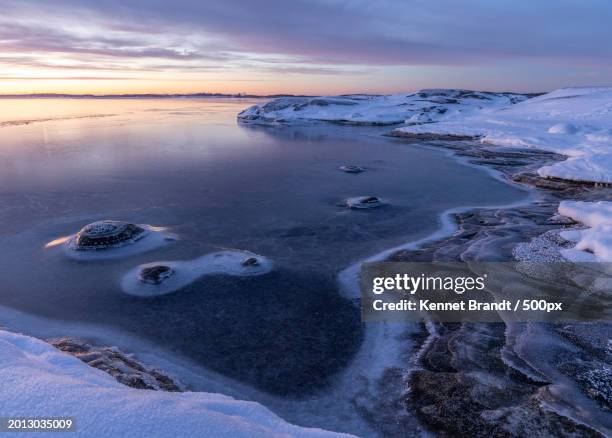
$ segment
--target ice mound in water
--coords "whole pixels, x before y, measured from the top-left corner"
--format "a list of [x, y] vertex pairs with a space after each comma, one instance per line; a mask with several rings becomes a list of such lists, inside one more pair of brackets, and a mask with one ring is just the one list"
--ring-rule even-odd
[[164, 281], [169, 278], [174, 274], [174, 270], [168, 266], [162, 265], [154, 265], [142, 268], [139, 273], [139, 280], [143, 283], [158, 285]]
[[72, 258], [84, 260], [95, 260], [127, 256], [147, 251], [158, 247], [174, 237], [164, 233], [165, 229], [144, 224], [136, 224], [127, 222], [111, 220], [101, 220], [86, 225], [80, 231], [73, 235], [57, 239], [47, 244], [47, 248], [62, 245], [65, 253]]
[[116, 247], [135, 242], [146, 235], [147, 230], [139, 225], [120, 221], [107, 220], [103, 220], [89, 224], [84, 227], [77, 233], [73, 242], [73, 248], [76, 250], [91, 250], [106, 249]]
[[353, 165], [343, 165], [338, 168], [346, 173], [350, 173], [355, 174], [361, 173], [365, 171], [365, 168], [359, 166]]
[[208, 254], [193, 260], [181, 261], [171, 261], [157, 262], [141, 265], [129, 271], [123, 278], [121, 282], [122, 289], [126, 294], [142, 297], [149, 297], [167, 294], [183, 288], [202, 276], [216, 274], [222, 274], [236, 276], [249, 276], [260, 275], [270, 272], [273, 266], [272, 261], [262, 256], [247, 251], [233, 250], [225, 250]]
[[345, 200], [345, 206], [352, 209], [366, 209], [380, 207], [384, 205], [384, 202], [380, 198], [373, 196], [361, 196], [359, 197], [352, 197]]

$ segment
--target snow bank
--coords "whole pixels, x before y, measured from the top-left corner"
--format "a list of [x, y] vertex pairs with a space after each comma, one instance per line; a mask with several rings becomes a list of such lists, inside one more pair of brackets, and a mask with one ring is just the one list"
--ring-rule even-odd
[[505, 93], [496, 93], [449, 89], [429, 89], [410, 94], [378, 95], [350, 95], [330, 97], [287, 97], [276, 99], [264, 104], [255, 105], [241, 112], [237, 117], [241, 122], [266, 124], [302, 122], [307, 121], [322, 121], [349, 124], [376, 125], [384, 125], [399, 124], [405, 121], [412, 123], [425, 123], [462, 117], [470, 113], [487, 108], [499, 108], [527, 99], [524, 95]]
[[439, 135], [459, 135], [477, 137], [482, 143], [502, 146], [535, 148], [550, 151], [568, 156], [568, 160], [540, 168], [538, 172], [540, 176], [558, 178], [582, 182], [603, 183], [612, 183], [612, 87], [586, 87], [561, 89], [503, 108], [495, 108], [488, 111], [474, 111], [460, 118], [444, 120], [434, 124], [408, 126], [396, 129], [394, 133], [398, 135], [430, 134]]
[[71, 416], [76, 418], [77, 436], [184, 437], [200, 436], [219, 437], [316, 437], [349, 436], [316, 429], [309, 429], [288, 424], [258, 403], [241, 401], [223, 395], [206, 393], [174, 393], [134, 389], [121, 385], [109, 375], [92, 367], [42, 341], [29, 337], [0, 330], [0, 392], [2, 396], [2, 416]]
[[559, 213], [585, 225], [587, 229], [565, 231], [560, 234], [562, 238], [576, 244], [573, 248], [561, 250], [562, 255], [570, 261], [579, 262], [612, 262], [612, 202], [605, 201], [593, 202], [571, 201], [562, 201], [558, 209]]

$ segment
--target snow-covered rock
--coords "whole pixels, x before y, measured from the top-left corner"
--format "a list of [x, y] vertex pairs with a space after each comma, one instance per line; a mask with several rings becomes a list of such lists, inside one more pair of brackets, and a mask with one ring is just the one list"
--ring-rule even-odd
[[90, 261], [125, 257], [152, 250], [164, 245], [176, 237], [166, 232], [166, 228], [153, 226], [145, 224], [136, 224], [127, 222], [111, 220], [102, 220], [85, 225], [80, 231], [72, 235], [58, 238], [46, 244], [45, 248], [61, 247], [68, 257], [79, 260]]
[[576, 244], [572, 249], [561, 250], [562, 255], [570, 261], [579, 262], [612, 262], [612, 202], [604, 201], [594, 202], [572, 201], [562, 201], [558, 207], [559, 214], [571, 218], [589, 228], [583, 229], [574, 229], [561, 232], [561, 237]]
[[470, 113], [487, 108], [498, 108], [525, 100], [527, 96], [518, 94], [482, 92], [452, 89], [428, 89], [410, 94], [378, 95], [349, 95], [329, 97], [285, 97], [276, 99], [264, 104], [255, 105], [242, 111], [237, 118], [242, 122], [266, 124], [303, 122], [308, 121], [322, 121], [346, 124], [369, 125], [388, 125], [404, 123], [426, 123], [463, 117]]
[[76, 419], [77, 436], [82, 437], [191, 437], [195, 436], [222, 437], [325, 437], [349, 436], [316, 429], [304, 428], [287, 423], [258, 403], [241, 401], [219, 394], [190, 392], [178, 393], [136, 389], [122, 385], [109, 375], [84, 363], [75, 357], [60, 351], [49, 344], [31, 337], [0, 330], [0, 386], [2, 416], [37, 416], [41, 417], [70, 416]]
[[[273, 267], [273, 261], [267, 258], [249, 251], [237, 250], [223, 250], [203, 255], [197, 259], [182, 261], [166, 261], [147, 263], [129, 271], [122, 279], [121, 286], [124, 292], [131, 295], [142, 297], [149, 297], [167, 294], [183, 288], [202, 276], [216, 274], [244, 277], [262, 275], [270, 272]], [[163, 279], [154, 274], [157, 272], [163, 272]]]
[[386, 204], [379, 198], [374, 196], [360, 196], [348, 198], [344, 201], [344, 205], [348, 208], [355, 209], [368, 209], [381, 207]]
[[153, 368], [146, 367], [128, 354], [123, 353], [117, 347], [99, 346], [91, 345], [85, 340], [69, 337], [62, 337], [45, 340], [62, 351], [68, 353], [89, 365], [107, 373], [123, 384], [134, 388], [177, 392], [184, 391], [183, 386], [175, 379]]
[[568, 160], [543, 167], [538, 170], [540, 176], [583, 182], [600, 183], [612, 183], [612, 87], [585, 87], [560, 89], [513, 105], [481, 111], [474, 111], [460, 118], [442, 120], [434, 124], [407, 126], [394, 130], [395, 135], [451, 135], [478, 138], [482, 143], [510, 147], [536, 148], [553, 152], [568, 156]]

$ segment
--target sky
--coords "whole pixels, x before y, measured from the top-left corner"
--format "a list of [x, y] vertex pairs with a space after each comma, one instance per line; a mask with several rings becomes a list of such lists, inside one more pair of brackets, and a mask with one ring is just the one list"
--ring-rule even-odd
[[300, 94], [386, 93], [415, 91], [424, 88], [461, 88], [504, 91], [539, 92], [567, 86], [612, 85], [612, 1], [601, 0], [267, 0], [0, 0], [0, 94], [49, 92], [62, 93], [178, 93], [207, 92], [269, 94], [283, 93]]

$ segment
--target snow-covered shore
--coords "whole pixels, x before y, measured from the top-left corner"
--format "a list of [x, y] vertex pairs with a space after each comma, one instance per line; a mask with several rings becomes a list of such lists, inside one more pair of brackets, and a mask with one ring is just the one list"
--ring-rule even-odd
[[197, 435], [215, 437], [337, 437], [350, 435], [333, 433], [319, 429], [309, 429], [289, 424], [258, 403], [236, 400], [225, 395], [206, 393], [174, 393], [129, 388], [119, 383], [109, 375], [92, 367], [40, 340], [28, 336], [0, 330], [0, 391], [3, 395], [2, 415], [15, 417], [30, 416], [70, 416], [75, 418], [78, 436], [118, 436], [143, 437], [192, 436]]
[[462, 119], [468, 115], [485, 109], [500, 108], [525, 100], [529, 96], [512, 93], [497, 93], [450, 89], [426, 89], [416, 93], [387, 95], [351, 95], [328, 97], [285, 97], [247, 108], [238, 115], [239, 120], [246, 123], [275, 124], [321, 121], [343, 124], [366, 125], [391, 125], [405, 123], [427, 123], [445, 120]]
[[513, 105], [486, 111], [473, 112], [459, 119], [443, 120], [439, 123], [405, 126], [395, 130], [394, 134], [399, 136], [424, 135], [452, 135], [476, 138], [485, 145], [525, 148], [535, 148], [557, 153], [569, 157], [565, 161], [541, 167], [537, 172], [541, 177], [556, 178], [580, 182], [612, 184], [612, 87], [585, 87], [560, 89]]

